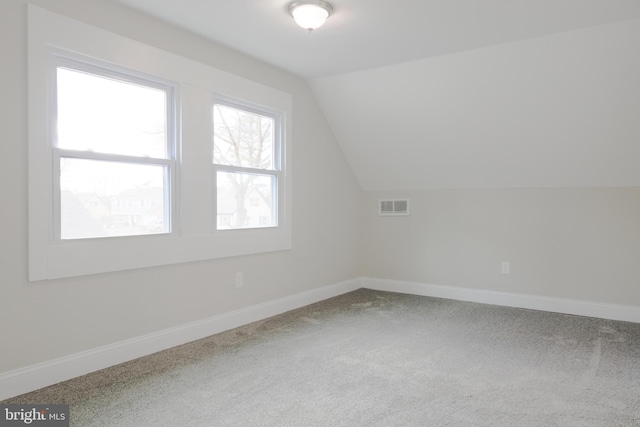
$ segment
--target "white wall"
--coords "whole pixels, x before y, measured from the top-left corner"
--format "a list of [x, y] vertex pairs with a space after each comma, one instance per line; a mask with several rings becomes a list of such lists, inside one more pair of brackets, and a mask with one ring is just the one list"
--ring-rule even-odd
[[[31, 2], [56, 12], [290, 93], [293, 97], [293, 250], [213, 261], [207, 261], [32, 283], [27, 282], [27, 163], [26, 0], [13, 0], [0, 2], [1, 110], [3, 166], [0, 170], [0, 192], [3, 200], [0, 218], [3, 229], [0, 251], [0, 374], [20, 368], [198, 320], [353, 278], [359, 275], [361, 191], [314, 99], [306, 82], [285, 72], [116, 4], [102, 0], [39, 0]], [[235, 274], [244, 271], [244, 288], [234, 288]], [[327, 204], [341, 206], [341, 210], [321, 209]]]
[[[363, 274], [370, 277], [444, 286], [640, 307], [640, 75], [640, 20], [634, 19], [376, 69], [314, 80], [311, 85], [364, 190]], [[411, 217], [377, 217], [377, 199], [407, 197], [411, 198]], [[500, 261], [511, 261], [511, 275], [500, 275]]]
[[[524, 294], [640, 307], [640, 203], [640, 187], [626, 188], [487, 189], [366, 192], [363, 200], [364, 220], [364, 274], [371, 277], [438, 285]], [[408, 197], [411, 203], [411, 215], [407, 217], [380, 217], [377, 213], [377, 199]], [[501, 261], [511, 262], [511, 275], [501, 275]]]

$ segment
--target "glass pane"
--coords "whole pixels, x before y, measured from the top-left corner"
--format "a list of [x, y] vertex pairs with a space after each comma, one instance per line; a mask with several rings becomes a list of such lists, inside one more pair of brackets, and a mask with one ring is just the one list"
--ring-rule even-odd
[[226, 165], [264, 169], [274, 169], [274, 118], [268, 117], [223, 105], [218, 104], [214, 106], [214, 163]]
[[276, 178], [271, 175], [264, 175], [228, 172], [217, 172], [217, 229], [221, 230], [228, 229], [271, 227], [277, 226], [275, 210], [276, 202]]
[[168, 213], [164, 207], [168, 205], [166, 186], [167, 167], [154, 165], [141, 165], [70, 158], [62, 158], [60, 166], [61, 172], [61, 239], [73, 239], [165, 233], [169, 232]]
[[64, 68], [57, 68], [57, 147], [65, 149], [92, 151], [104, 153], [161, 158], [167, 158], [167, 94], [164, 90], [153, 88]]

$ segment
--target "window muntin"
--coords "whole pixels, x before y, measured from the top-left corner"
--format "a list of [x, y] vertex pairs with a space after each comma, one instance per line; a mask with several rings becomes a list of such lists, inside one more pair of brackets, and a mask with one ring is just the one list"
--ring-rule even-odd
[[54, 182], [58, 183], [59, 192], [54, 196], [55, 239], [65, 240], [167, 233], [171, 230], [171, 203], [175, 168], [172, 132], [173, 125], [172, 88], [152, 81], [81, 63], [68, 64], [63, 58], [63, 64], [56, 67], [56, 120], [53, 131], [54, 169]]
[[280, 139], [281, 117], [276, 113], [235, 102], [215, 100], [213, 111], [214, 134], [213, 139], [213, 158], [216, 180], [216, 229], [221, 230], [273, 227], [278, 227], [280, 168], [281, 143]]

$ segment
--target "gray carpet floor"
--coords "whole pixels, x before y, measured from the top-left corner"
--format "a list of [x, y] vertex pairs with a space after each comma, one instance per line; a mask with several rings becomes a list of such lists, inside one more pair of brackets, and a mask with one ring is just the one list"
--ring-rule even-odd
[[72, 426], [549, 426], [640, 426], [640, 324], [621, 322], [361, 289], [338, 297], [62, 383], [2, 402], [7, 403], [70, 403]]

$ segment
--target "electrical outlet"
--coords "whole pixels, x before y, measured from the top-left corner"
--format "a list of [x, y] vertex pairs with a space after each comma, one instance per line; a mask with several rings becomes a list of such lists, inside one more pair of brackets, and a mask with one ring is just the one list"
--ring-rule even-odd
[[506, 261], [503, 261], [501, 264], [501, 273], [504, 274], [510, 274], [510, 262]]
[[243, 274], [242, 272], [238, 272], [236, 273], [235, 282], [235, 287], [238, 288], [243, 287]]

